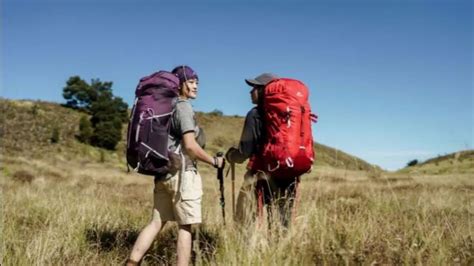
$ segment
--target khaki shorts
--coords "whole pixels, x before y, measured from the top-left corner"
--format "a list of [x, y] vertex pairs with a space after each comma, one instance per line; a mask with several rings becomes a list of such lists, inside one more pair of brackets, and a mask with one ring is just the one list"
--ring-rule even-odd
[[196, 170], [190, 170], [183, 173], [182, 178], [180, 178], [181, 170], [174, 176], [167, 180], [163, 181], [155, 181], [153, 219], [158, 219], [162, 221], [177, 221], [177, 223], [181, 225], [196, 224], [201, 223], [201, 203], [203, 191], [202, 188], [202, 178]]

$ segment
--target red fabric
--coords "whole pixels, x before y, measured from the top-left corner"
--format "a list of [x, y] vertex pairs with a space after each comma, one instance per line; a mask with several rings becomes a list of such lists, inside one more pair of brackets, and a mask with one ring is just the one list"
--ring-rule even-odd
[[311, 123], [311, 109], [308, 100], [308, 89], [303, 83], [297, 80], [281, 78], [272, 82], [265, 87], [264, 99], [265, 125], [267, 142], [263, 145], [262, 154], [253, 157], [250, 161], [248, 166], [253, 170], [262, 170], [269, 173], [273, 178], [290, 178], [301, 175], [307, 172], [311, 167], [314, 157]]

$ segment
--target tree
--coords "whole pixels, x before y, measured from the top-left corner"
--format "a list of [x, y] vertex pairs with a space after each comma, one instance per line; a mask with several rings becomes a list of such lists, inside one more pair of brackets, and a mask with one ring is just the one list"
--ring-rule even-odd
[[70, 107], [74, 109], [80, 109], [78, 110], [88, 111], [90, 104], [94, 101], [96, 97], [96, 93], [87, 82], [83, 80], [78, 76], [73, 76], [68, 79], [65, 86], [63, 89], [63, 97], [67, 100], [66, 106]]
[[[87, 139], [88, 133], [83, 135], [81, 131], [79, 137], [84, 140], [89, 139], [92, 145], [112, 150], [115, 149], [116, 145], [121, 139], [122, 124], [128, 120], [128, 105], [119, 97], [115, 97], [112, 92], [112, 82], [102, 82], [98, 79], [92, 79], [90, 85], [77, 76], [73, 76], [68, 81], [63, 91], [63, 96], [68, 101], [66, 105], [72, 108], [82, 110], [88, 112], [91, 116], [90, 123], [93, 129], [91, 135]], [[82, 121], [85, 131], [87, 126], [86, 122]]]

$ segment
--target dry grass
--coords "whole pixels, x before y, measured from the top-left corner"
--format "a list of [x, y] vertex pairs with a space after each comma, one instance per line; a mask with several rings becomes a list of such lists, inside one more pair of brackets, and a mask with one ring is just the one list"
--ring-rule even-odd
[[[303, 177], [298, 211], [293, 225], [289, 231], [275, 225], [269, 230], [255, 224], [239, 229], [231, 223], [230, 177], [226, 179], [227, 227], [222, 225], [218, 186], [214, 168], [200, 167], [204, 183], [203, 213], [204, 224], [194, 231], [193, 260], [197, 265], [251, 265], [378, 264], [473, 265], [473, 244], [474, 184], [472, 158], [455, 157], [446, 162], [440, 162], [394, 173], [386, 173], [356, 158], [326, 146], [317, 146], [317, 159], [314, 172]], [[150, 177], [126, 173], [122, 140], [116, 152], [103, 151], [77, 142], [74, 137], [80, 116], [75, 112], [52, 104], [24, 101], [6, 101], [0, 99], [0, 139], [3, 148], [0, 157], [1, 220], [0, 253], [3, 265], [120, 265], [126, 258], [139, 232], [151, 216], [153, 183]], [[214, 153], [236, 143], [240, 135], [243, 117], [210, 117], [198, 113], [199, 122], [206, 128], [209, 152]], [[174, 263], [176, 234], [175, 225], [167, 225], [145, 257], [144, 265], [169, 264]], [[61, 129], [60, 144], [48, 143], [56, 121]], [[240, 165], [237, 169], [237, 190], [245, 169]]]
[[[469, 264], [473, 262], [473, 243], [472, 226], [474, 183], [470, 176], [423, 176], [398, 174], [373, 176], [366, 172], [321, 168], [303, 178], [297, 216], [290, 232], [274, 225], [270, 231], [255, 225], [239, 230], [227, 218], [228, 225], [223, 228], [218, 201], [218, 188], [213, 169], [203, 167], [205, 193], [203, 203], [204, 224], [194, 234], [194, 260], [196, 264], [240, 265], [371, 264]], [[96, 162], [67, 161], [58, 157], [29, 160], [22, 157], [3, 157], [2, 198], [3, 235], [3, 265], [43, 265], [48, 264], [97, 265], [117, 265], [125, 260], [139, 231], [150, 218], [152, 203], [152, 180], [147, 177], [127, 173], [122, 169]], [[167, 264], [174, 262], [176, 233], [174, 226], [167, 226], [145, 258], [145, 264]], [[33, 178], [30, 182], [19, 181], [17, 175], [26, 169]], [[227, 214], [231, 214], [230, 181], [226, 187]], [[239, 176], [244, 169], [238, 168]]]

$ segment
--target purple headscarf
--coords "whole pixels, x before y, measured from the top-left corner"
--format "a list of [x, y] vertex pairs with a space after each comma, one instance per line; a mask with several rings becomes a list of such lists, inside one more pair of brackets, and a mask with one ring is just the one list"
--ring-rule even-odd
[[172, 71], [172, 73], [178, 77], [180, 81], [180, 85], [181, 84], [190, 79], [198, 79], [198, 76], [196, 72], [190, 67], [185, 65], [175, 67]]

